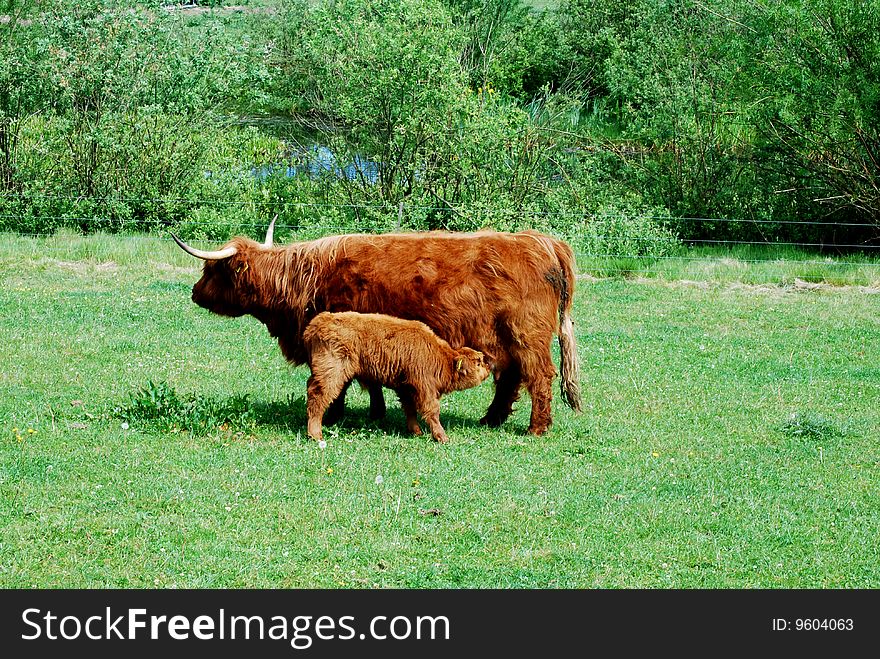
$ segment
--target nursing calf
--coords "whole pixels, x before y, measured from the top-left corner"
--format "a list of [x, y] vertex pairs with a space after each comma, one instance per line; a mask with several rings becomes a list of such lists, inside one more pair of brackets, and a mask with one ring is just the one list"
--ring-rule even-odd
[[303, 341], [312, 374], [308, 381], [307, 391], [308, 435], [316, 440], [322, 439], [322, 421], [325, 411], [352, 379], [365, 379], [396, 390], [400, 398], [408, 429], [416, 435], [422, 434], [415, 412], [424, 418], [437, 442], [446, 443], [448, 438], [439, 420], [439, 399], [444, 393], [475, 387], [488, 377], [491, 365], [485, 354], [466, 347], [454, 349], [422, 322], [401, 319], [385, 315], [350, 312], [332, 313], [324, 312], [317, 315], [304, 330]]

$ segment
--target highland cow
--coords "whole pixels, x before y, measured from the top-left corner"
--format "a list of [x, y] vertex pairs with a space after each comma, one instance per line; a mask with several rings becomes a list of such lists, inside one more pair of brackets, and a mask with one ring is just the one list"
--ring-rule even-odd
[[327, 408], [353, 379], [362, 379], [397, 390], [405, 416], [408, 430], [416, 435], [422, 434], [415, 412], [423, 417], [436, 441], [446, 443], [448, 438], [439, 420], [440, 395], [477, 386], [490, 375], [491, 360], [482, 353], [467, 347], [454, 349], [422, 322], [405, 320], [385, 315], [350, 312], [333, 313], [323, 312], [311, 321], [303, 334], [303, 342], [312, 374], [307, 386], [308, 435], [316, 440], [322, 439], [322, 418]]
[[[192, 301], [217, 314], [234, 317], [250, 314], [265, 324], [289, 361], [304, 364], [306, 356], [301, 335], [311, 319], [323, 311], [377, 313], [423, 322], [454, 348], [468, 346], [495, 356], [495, 396], [481, 423], [496, 427], [507, 419], [523, 385], [528, 390], [532, 405], [529, 432], [539, 436], [551, 426], [552, 381], [556, 373], [549, 348], [554, 334], [558, 336], [561, 359], [561, 387], [564, 400], [572, 409], [580, 410], [577, 355], [571, 313], [575, 281], [573, 252], [565, 242], [533, 231], [457, 233], [441, 232], [340, 235], [273, 248], [272, 223], [263, 244], [239, 236], [217, 251], [201, 251], [174, 237], [182, 249], [205, 261], [202, 277], [193, 288]], [[372, 416], [385, 412], [381, 387], [370, 386]], [[341, 415], [343, 400], [341, 395], [326, 415], [335, 418]]]

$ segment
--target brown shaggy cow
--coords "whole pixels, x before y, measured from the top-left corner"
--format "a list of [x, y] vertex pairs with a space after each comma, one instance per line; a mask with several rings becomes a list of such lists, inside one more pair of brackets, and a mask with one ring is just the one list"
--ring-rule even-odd
[[322, 439], [322, 418], [327, 408], [354, 378], [361, 378], [397, 390], [406, 418], [407, 428], [415, 435], [421, 434], [416, 412], [423, 416], [437, 442], [446, 443], [448, 438], [439, 420], [439, 397], [445, 393], [475, 387], [489, 376], [491, 364], [484, 354], [467, 347], [454, 349], [422, 322], [405, 320], [385, 315], [350, 312], [333, 313], [322, 312], [311, 321], [303, 334], [303, 342], [312, 374], [307, 385], [308, 435], [316, 440]]
[[[219, 250], [208, 252], [192, 248], [174, 237], [183, 250], [206, 261], [201, 279], [193, 286], [192, 301], [217, 314], [236, 317], [249, 313], [265, 324], [289, 361], [304, 364], [306, 357], [301, 335], [311, 319], [321, 311], [353, 311], [384, 314], [423, 322], [455, 349], [466, 345], [495, 356], [495, 397], [481, 422], [496, 427], [506, 420], [523, 384], [530, 394], [532, 405], [529, 433], [542, 435], [551, 425], [552, 380], [556, 373], [550, 351], [553, 334], [558, 335], [561, 355], [561, 387], [564, 400], [575, 410], [580, 410], [577, 355], [570, 309], [575, 281], [573, 252], [566, 243], [534, 231], [457, 233], [441, 232], [340, 235], [273, 248], [271, 224], [264, 244], [239, 236]], [[371, 412], [384, 412], [380, 386], [371, 388]], [[333, 411], [338, 416], [343, 401], [339, 398]]]

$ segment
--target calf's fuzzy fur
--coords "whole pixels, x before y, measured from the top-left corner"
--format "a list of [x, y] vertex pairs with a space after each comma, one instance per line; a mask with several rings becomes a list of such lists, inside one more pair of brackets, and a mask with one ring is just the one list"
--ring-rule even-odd
[[421, 434], [416, 412], [425, 419], [436, 442], [446, 443], [448, 438], [439, 420], [439, 398], [445, 393], [477, 386], [490, 375], [491, 359], [480, 352], [467, 347], [454, 349], [422, 322], [402, 319], [380, 314], [364, 314], [353, 312], [323, 313], [317, 315], [304, 330], [303, 342], [311, 372], [307, 387], [308, 435], [316, 440], [322, 439], [322, 421], [325, 411], [353, 378], [367, 380], [397, 390], [406, 418], [407, 428], [416, 435]]

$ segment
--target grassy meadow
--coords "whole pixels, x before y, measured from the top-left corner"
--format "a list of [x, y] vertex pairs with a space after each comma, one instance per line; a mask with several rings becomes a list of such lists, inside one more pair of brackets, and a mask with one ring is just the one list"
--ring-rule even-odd
[[813, 265], [781, 265], [756, 276], [762, 264], [722, 262], [719, 268], [694, 263], [647, 278], [583, 278], [574, 298], [585, 409], [579, 416], [554, 399], [554, 426], [544, 438], [525, 436], [529, 407], [526, 396], [501, 430], [477, 425], [491, 397], [491, 383], [443, 398], [441, 418], [452, 442], [445, 446], [406, 435], [399, 405], [388, 391], [389, 417], [378, 423], [366, 419], [367, 396], [352, 386], [345, 421], [325, 430], [326, 450], [305, 437], [305, 367], [290, 368], [262, 325], [250, 317], [234, 320], [215, 317], [189, 301], [200, 265], [165, 239], [97, 236], [38, 239], [6, 235], [0, 249], [0, 587], [21, 587], [620, 588], [880, 588], [880, 302], [876, 267], [858, 270], [850, 286], [795, 285]]

